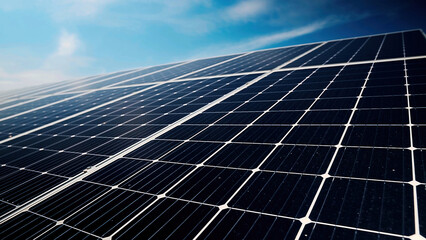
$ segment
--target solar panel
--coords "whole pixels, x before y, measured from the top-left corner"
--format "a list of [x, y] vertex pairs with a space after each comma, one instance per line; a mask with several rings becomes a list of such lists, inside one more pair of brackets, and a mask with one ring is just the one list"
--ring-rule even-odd
[[426, 235], [426, 140], [425, 114], [426, 90], [426, 39], [420, 29], [231, 55], [119, 72], [81, 79], [63, 86], [58, 85], [34, 90], [29, 97], [21, 101], [21, 95], [9, 96], [0, 107], [0, 232], [3, 239], [50, 239], [54, 238], [99, 239], [131, 239], [136, 238], [183, 239], [423, 239]]

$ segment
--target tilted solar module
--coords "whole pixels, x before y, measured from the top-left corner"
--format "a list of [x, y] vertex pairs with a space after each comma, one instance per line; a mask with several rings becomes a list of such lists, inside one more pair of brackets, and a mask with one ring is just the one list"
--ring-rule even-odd
[[0, 230], [2, 239], [135, 239], [345, 239], [425, 239], [426, 231], [426, 40], [422, 30], [413, 30], [246, 53], [125, 71], [82, 79], [64, 86], [57, 86], [30, 91], [32, 96], [20, 101], [21, 95], [10, 96], [0, 107]]

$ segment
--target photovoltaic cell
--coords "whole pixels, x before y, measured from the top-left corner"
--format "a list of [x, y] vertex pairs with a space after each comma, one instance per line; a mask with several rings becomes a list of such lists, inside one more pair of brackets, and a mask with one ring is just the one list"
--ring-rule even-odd
[[425, 121], [426, 83], [426, 40], [421, 30], [408, 31], [251, 52], [105, 74], [5, 95], [2, 99], [0, 126], [0, 230], [2, 239], [129, 239], [134, 238], [191, 239], [420, 239], [426, 236], [426, 186]]

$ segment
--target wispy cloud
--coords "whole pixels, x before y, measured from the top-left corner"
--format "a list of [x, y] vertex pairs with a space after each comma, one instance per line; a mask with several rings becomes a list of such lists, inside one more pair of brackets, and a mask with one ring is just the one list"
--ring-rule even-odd
[[304, 26], [290, 30], [286, 30], [272, 34], [262, 35], [251, 38], [244, 41], [214, 45], [206, 48], [206, 49], [198, 51], [196, 55], [192, 58], [208, 57], [207, 56], [228, 54], [249, 51], [265, 47], [288, 40], [317, 31], [326, 27], [333, 23], [332, 21], [327, 19], [327, 20], [320, 21]]
[[225, 8], [224, 15], [225, 19], [228, 19], [234, 21], [245, 21], [250, 20], [253, 18], [266, 13], [270, 10], [270, 2], [266, 0], [243, 0], [230, 7], [226, 9]]
[[239, 43], [233, 46], [232, 45], [232, 49], [239, 51], [244, 51], [256, 49], [266, 46], [278, 43], [297, 37], [311, 33], [319, 30], [325, 27], [330, 21], [324, 20], [325, 21], [316, 22], [312, 24], [291, 30], [256, 37], [244, 42]]

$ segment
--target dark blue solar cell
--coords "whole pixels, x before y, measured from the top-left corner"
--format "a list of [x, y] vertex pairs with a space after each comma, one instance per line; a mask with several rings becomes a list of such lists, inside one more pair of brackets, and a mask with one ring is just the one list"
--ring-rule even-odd
[[205, 164], [208, 165], [225, 166], [229, 167], [246, 168], [256, 168], [265, 158], [273, 149], [273, 145], [249, 144], [238, 144], [232, 143], [228, 144], [216, 154], [211, 157]]
[[230, 196], [234, 193], [250, 174], [250, 171], [237, 170], [231, 169], [225, 169], [209, 167], [200, 167], [181, 183], [170, 191], [168, 195], [179, 198], [201, 202], [204, 202], [219, 205], [224, 204]]
[[213, 106], [205, 111], [206, 112], [227, 112], [232, 110], [236, 108], [242, 104], [244, 103], [240, 101], [235, 101], [237, 102], [226, 102], [220, 103], [216, 105]]
[[165, 126], [158, 125], [160, 126], [142, 126], [138, 127], [134, 130], [123, 135], [122, 137], [131, 138], [146, 138], [155, 133], [164, 127]]
[[284, 136], [288, 131], [291, 128], [288, 126], [251, 126], [246, 129], [237, 137], [232, 141], [237, 142], [245, 142], [266, 143], [278, 143]]
[[76, 152], [82, 153], [87, 152], [108, 142], [112, 140], [108, 138], [90, 138], [81, 142], [73, 146], [66, 148], [67, 151]]
[[426, 40], [424, 36], [421, 31], [417, 30], [413, 31], [405, 32], [403, 34], [404, 37], [405, 53], [407, 57], [411, 56], [415, 56], [426, 55]]
[[338, 153], [329, 174], [340, 176], [360, 178], [389, 180], [402, 181], [410, 181], [412, 178], [411, 169], [411, 156], [410, 151], [407, 150], [393, 149], [357, 148], [341, 148]]
[[322, 90], [313, 90], [299, 91], [298, 90], [291, 92], [285, 99], [291, 100], [292, 99], [304, 99], [315, 98], [319, 96], [321, 94]]
[[339, 89], [329, 89], [324, 92], [321, 96], [321, 98], [333, 98], [350, 97], [356, 97], [360, 94], [361, 90], [361, 88], [341, 88]]
[[318, 177], [297, 175], [293, 174], [286, 174], [266, 172], [257, 172], [233, 199], [229, 205], [237, 208], [246, 209], [289, 217], [301, 217], [305, 215], [320, 184], [320, 180]]
[[204, 130], [192, 138], [193, 140], [214, 141], [227, 141], [229, 140], [244, 129], [244, 127], [240, 126], [217, 126], [213, 125]]
[[354, 107], [356, 103], [357, 98], [332, 98], [328, 99], [318, 99], [312, 107], [312, 109], [350, 109]]
[[393, 33], [395, 34], [390, 34], [386, 35], [386, 36], [377, 59], [397, 58], [402, 57], [404, 56], [403, 49], [403, 39], [402, 33]]
[[279, 112], [268, 112], [266, 113], [253, 124], [292, 124], [297, 122], [304, 112], [305, 111], [281, 111]]
[[[377, 231], [381, 231], [405, 235], [410, 235], [414, 233], [413, 198], [412, 185], [388, 182], [356, 180], [335, 178], [328, 178], [324, 185], [310, 217], [313, 221], [319, 221], [327, 223], [367, 229]], [[405, 219], [403, 224], [395, 219]]]
[[374, 110], [360, 110], [356, 111], [350, 123], [357, 124], [408, 124], [408, 111], [405, 109], [376, 109]]
[[309, 99], [289, 100], [285, 99], [281, 101], [276, 102], [278, 103], [270, 110], [304, 110], [308, 108], [314, 101], [314, 99]]
[[332, 147], [308, 146], [288, 145], [284, 145], [278, 147], [268, 158], [265, 162], [260, 168], [261, 169], [276, 171], [290, 172], [299, 173], [304, 173], [321, 174], [325, 172], [329, 164], [336, 148]]
[[114, 139], [94, 149], [89, 151], [89, 153], [95, 154], [106, 155], [113, 155], [129, 147], [138, 142], [138, 140], [128, 139]]
[[206, 127], [207, 126], [187, 125], [180, 125], [182, 126], [178, 126], [167, 132], [158, 137], [160, 139], [171, 139], [186, 140], [192, 137]]
[[344, 110], [336, 111], [332, 110], [334, 111], [308, 111], [305, 116], [301, 119], [300, 124], [346, 124], [349, 119], [351, 112], [350, 110]]
[[183, 124], [210, 124], [216, 121], [225, 115], [225, 113], [210, 113], [206, 112], [208, 113], [202, 113], [184, 122], [186, 123]]
[[192, 170], [193, 168], [192, 166], [159, 162], [149, 165], [135, 175], [130, 178], [124, 182], [120, 184], [120, 187], [126, 188], [139, 191], [157, 194], [161, 194], [167, 190]]
[[289, 219], [272, 216], [258, 214], [249, 212], [228, 209], [223, 211], [222, 211], [200, 236], [201, 239], [277, 239], [294, 239], [301, 224], [298, 221]]
[[363, 231], [355, 229], [351, 229], [320, 224], [321, 223], [311, 223], [306, 225], [301, 235], [300, 240], [315, 240], [328, 239], [333, 240], [342, 239], [365, 240], [406, 240], [407, 238], [396, 237], [383, 234]]
[[414, 157], [416, 180], [423, 183], [426, 183], [426, 151], [422, 150], [418, 150], [414, 151]]
[[[417, 188], [417, 193], [418, 209], [425, 209], [426, 207], [426, 185], [418, 185]], [[421, 210], [419, 212], [418, 210], [419, 216], [420, 233], [424, 238], [426, 235], [426, 215], [425, 211]]]
[[218, 143], [200, 142], [186, 142], [164, 156], [159, 160], [164, 161], [184, 163], [190, 163], [195, 164], [199, 163], [203, 161], [209, 157], [220, 148], [223, 144]]
[[349, 127], [343, 141], [343, 145], [354, 146], [367, 146], [390, 147], [410, 147], [409, 132], [408, 127], [384, 126], [357, 126], [355, 127]]
[[330, 145], [334, 145], [338, 143], [343, 132], [344, 127], [332, 126], [296, 126], [290, 133], [281, 143], [302, 144], [311, 144]]
[[84, 179], [84, 180], [113, 186], [120, 183], [140, 170], [150, 163], [147, 161], [136, 160], [126, 159], [117, 159], [112, 163], [90, 175]]
[[426, 141], [424, 137], [426, 134], [426, 127], [424, 126], [415, 126], [412, 128], [413, 134], [413, 143], [414, 147], [423, 148], [425, 148], [426, 146]]
[[414, 95], [410, 96], [410, 103], [411, 107], [422, 107], [426, 106], [424, 104], [426, 101], [426, 94], [422, 95]]
[[407, 107], [407, 97], [402, 95], [398, 96], [390, 96], [370, 97], [363, 97], [361, 98], [357, 107], [360, 108], [403, 108]]
[[242, 113], [236, 112], [234, 112], [227, 115], [223, 118], [219, 120], [216, 124], [248, 124], [252, 122], [262, 114], [262, 112], [246, 112]]
[[382, 86], [378, 87], [368, 87], [364, 89], [363, 96], [382, 96], [391, 95], [389, 96], [396, 95], [403, 95], [406, 93], [406, 89], [405, 86]]
[[129, 157], [133, 158], [144, 159], [154, 160], [159, 158], [176, 147], [182, 143], [179, 141], [168, 141], [154, 140], [145, 144], [133, 151], [125, 155], [125, 157]]

